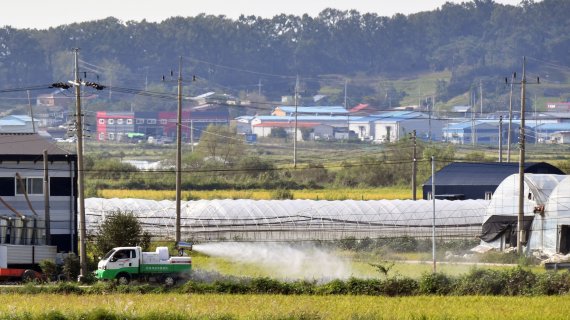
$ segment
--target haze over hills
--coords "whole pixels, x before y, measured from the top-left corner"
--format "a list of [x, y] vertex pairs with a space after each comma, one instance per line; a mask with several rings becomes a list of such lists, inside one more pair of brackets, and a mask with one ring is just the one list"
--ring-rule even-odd
[[[540, 76], [543, 84], [530, 93], [546, 100], [565, 101], [569, 98], [568, 87], [570, 68], [570, 25], [567, 18], [570, 2], [562, 0], [528, 1], [518, 6], [501, 5], [489, 0], [478, 0], [461, 4], [447, 3], [437, 10], [404, 16], [400, 14], [388, 17], [354, 11], [324, 10], [317, 17], [281, 15], [269, 19], [250, 16], [234, 20], [219, 16], [174, 17], [160, 23], [142, 22], [123, 22], [111, 17], [103, 20], [66, 25], [46, 30], [17, 29], [6, 27], [0, 28], [0, 88], [28, 88], [33, 85], [65, 82], [72, 78], [73, 59], [70, 48], [81, 48], [80, 68], [85, 79], [118, 88], [134, 88], [155, 92], [175, 92], [175, 81], [170, 81], [178, 68], [178, 57], [182, 57], [183, 76], [187, 79], [196, 79], [185, 84], [185, 92], [191, 96], [210, 91], [232, 94], [259, 103], [261, 108], [267, 107], [264, 101], [280, 101], [280, 96], [292, 94], [296, 76], [300, 77], [302, 96], [326, 95], [325, 104], [343, 104], [345, 82], [348, 90], [347, 104], [369, 103], [384, 109], [422, 101], [429, 97], [444, 105], [468, 103], [473, 93], [483, 89], [486, 111], [493, 111], [505, 104], [508, 90], [504, 84], [504, 78], [521, 69], [522, 56], [527, 56], [529, 77]], [[156, 96], [139, 96], [118, 89], [105, 91], [97, 100], [87, 102], [92, 110], [105, 109], [125, 110], [135, 106], [138, 110], [173, 109], [177, 101]], [[0, 97], [0, 108], [5, 109], [19, 103], [26, 105], [28, 100], [6, 100], [6, 98], [25, 98], [23, 90], [15, 93], [5, 92]]]

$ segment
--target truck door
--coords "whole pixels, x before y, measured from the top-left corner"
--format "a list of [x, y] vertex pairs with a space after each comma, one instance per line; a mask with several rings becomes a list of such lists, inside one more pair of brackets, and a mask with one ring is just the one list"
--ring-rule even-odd
[[109, 269], [119, 269], [133, 267], [138, 267], [138, 259], [137, 261], [136, 253], [134, 249], [121, 249], [116, 251], [109, 261]]

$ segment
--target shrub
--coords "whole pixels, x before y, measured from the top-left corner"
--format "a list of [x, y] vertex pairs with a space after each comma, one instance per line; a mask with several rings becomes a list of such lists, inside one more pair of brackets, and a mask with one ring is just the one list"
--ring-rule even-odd
[[378, 295], [382, 293], [382, 282], [377, 279], [360, 279], [351, 277], [346, 283], [348, 293], [354, 295]]
[[442, 273], [424, 273], [421, 278], [419, 282], [419, 294], [427, 294], [446, 295], [453, 291], [454, 282], [453, 279]]
[[336, 294], [338, 295], [343, 294], [347, 294], [348, 290], [347, 286], [344, 281], [337, 279], [330, 282], [320, 286], [318, 289], [318, 293], [323, 294]]
[[534, 294], [547, 295], [566, 294], [570, 292], [570, 272], [554, 272], [550, 271], [536, 276], [536, 284], [534, 290]]
[[40, 267], [44, 276], [47, 281], [51, 281], [56, 280], [57, 276], [59, 273], [59, 269], [55, 262], [48, 260], [42, 260], [39, 264]]
[[253, 279], [250, 283], [251, 293], [258, 293], [279, 294], [289, 294], [291, 290], [290, 289], [287, 283], [265, 277], [257, 278]]
[[526, 295], [531, 294], [534, 288], [536, 281], [536, 277], [530, 270], [521, 268], [520, 266], [509, 270], [502, 271], [505, 277], [507, 285], [504, 289], [504, 294], [513, 296], [514, 295]]
[[461, 295], [501, 295], [506, 285], [505, 277], [501, 276], [500, 272], [494, 270], [474, 268], [469, 272], [458, 279], [457, 289], [456, 292]]
[[405, 277], [398, 278], [389, 278], [382, 282], [382, 294], [390, 296], [406, 296], [413, 295], [417, 292], [418, 288], [418, 283], [413, 279]]
[[308, 295], [315, 294], [316, 290], [316, 280], [311, 281], [305, 280], [299, 280], [289, 284], [291, 294], [303, 294]]

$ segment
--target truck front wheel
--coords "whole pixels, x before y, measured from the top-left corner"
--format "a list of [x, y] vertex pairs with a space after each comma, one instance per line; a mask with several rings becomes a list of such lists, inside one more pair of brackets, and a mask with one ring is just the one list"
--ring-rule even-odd
[[116, 279], [119, 285], [127, 285], [130, 281], [130, 276], [128, 274], [124, 273], [121, 273], [117, 275]]

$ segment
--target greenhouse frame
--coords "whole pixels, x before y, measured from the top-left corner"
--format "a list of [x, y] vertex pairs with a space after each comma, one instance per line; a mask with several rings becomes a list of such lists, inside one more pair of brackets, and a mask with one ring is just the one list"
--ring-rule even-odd
[[[434, 221], [437, 237], [447, 239], [473, 239], [480, 235], [481, 227], [489, 200], [450, 201], [446, 200], [382, 200], [364, 201], [348, 200], [336, 201], [314, 200], [226, 200], [201, 200], [181, 202], [181, 234], [183, 240], [206, 241], [237, 240], [261, 241], [322, 240], [332, 240], [353, 237], [357, 239], [410, 236], [417, 238], [431, 237]], [[112, 199], [90, 198], [85, 201], [88, 233], [97, 233], [97, 227], [105, 216], [112, 212], [132, 212], [140, 221], [144, 229], [157, 238], [173, 240], [175, 231], [175, 202], [169, 200], [157, 201], [138, 199]], [[435, 202], [435, 221], [433, 218]]]

